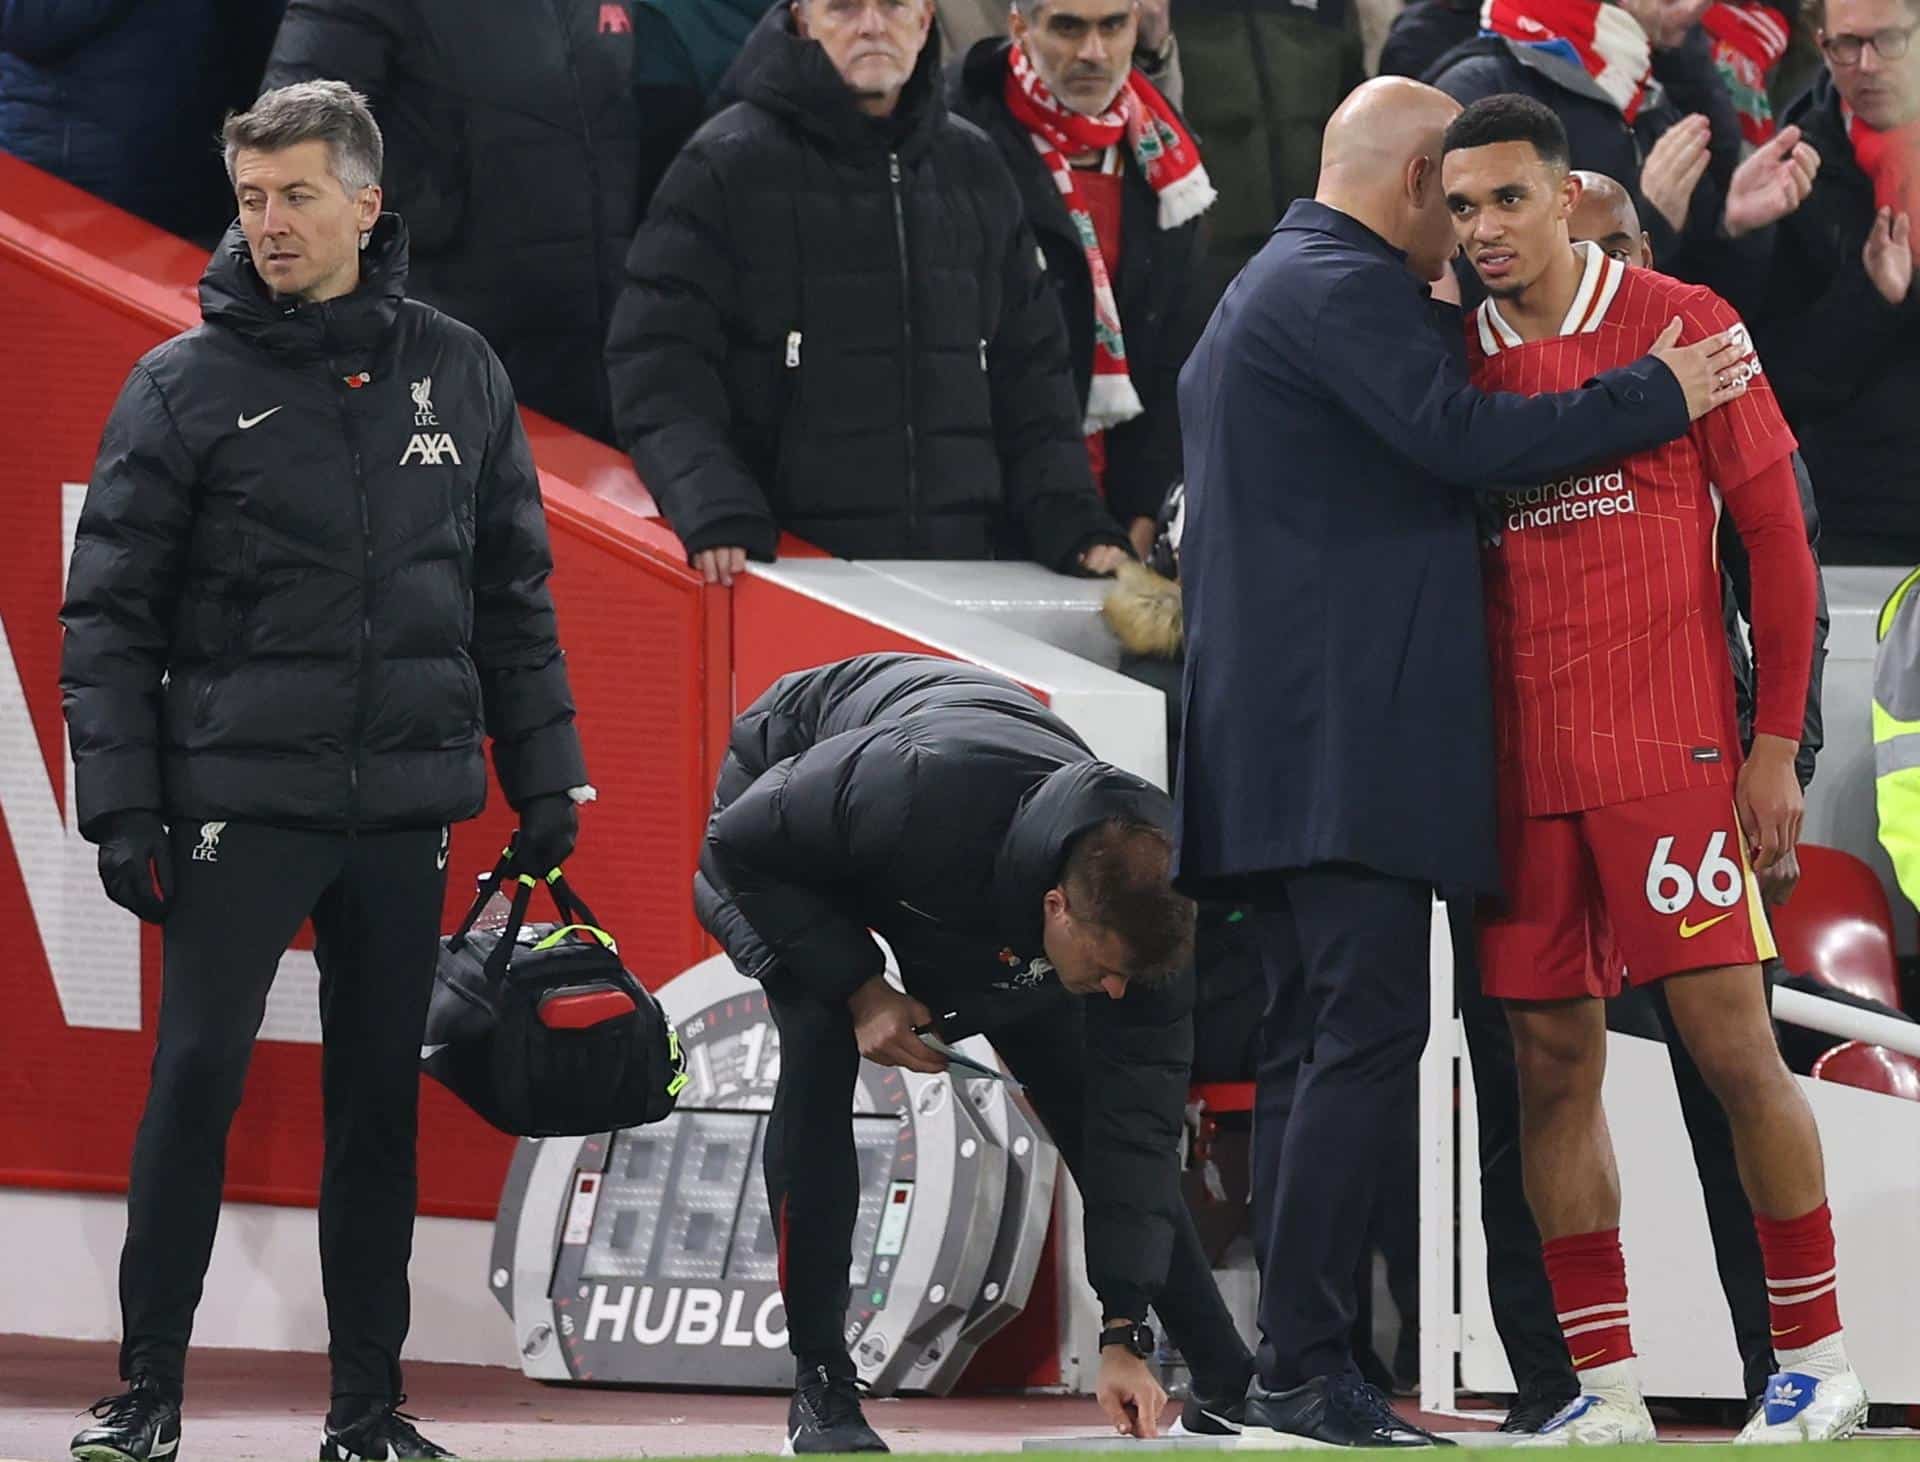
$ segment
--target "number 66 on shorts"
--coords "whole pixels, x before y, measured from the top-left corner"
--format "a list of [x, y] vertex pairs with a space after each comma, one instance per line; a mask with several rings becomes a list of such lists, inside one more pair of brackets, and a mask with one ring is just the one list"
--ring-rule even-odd
[[1500, 820], [1501, 862], [1509, 881], [1505, 902], [1488, 907], [1478, 922], [1482, 987], [1489, 995], [1518, 1000], [1552, 1000], [1616, 994], [1622, 981], [1641, 985], [1685, 971], [1760, 963], [1775, 953], [1756, 880], [1747, 864], [1730, 784], [1690, 789], [1558, 815], [1529, 818], [1503, 806]]

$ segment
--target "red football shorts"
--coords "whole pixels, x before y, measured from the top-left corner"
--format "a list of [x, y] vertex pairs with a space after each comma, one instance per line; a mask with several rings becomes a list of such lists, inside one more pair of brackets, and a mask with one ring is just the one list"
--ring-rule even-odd
[[1775, 949], [1736, 817], [1731, 786], [1693, 789], [1569, 814], [1529, 817], [1506, 805], [1500, 811], [1499, 840], [1506, 899], [1482, 906], [1477, 932], [1483, 991], [1500, 998], [1540, 1001], [1616, 995], [1624, 981], [1639, 985], [1691, 970], [1753, 964], [1774, 956]]

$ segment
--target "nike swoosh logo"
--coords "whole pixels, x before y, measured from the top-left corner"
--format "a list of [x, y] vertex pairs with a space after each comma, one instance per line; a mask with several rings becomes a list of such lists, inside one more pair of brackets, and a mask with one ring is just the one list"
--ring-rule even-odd
[[1796, 1325], [1782, 1329], [1770, 1329], [1770, 1335], [1774, 1338], [1780, 1338], [1792, 1334], [1802, 1327]]
[[420, 1057], [423, 1061], [430, 1058], [448, 1047], [446, 1042], [432, 1045], [425, 1044], [421, 1045]]
[[278, 405], [250, 418], [242, 413], [237, 418], [237, 424], [240, 430], [247, 430], [258, 424], [282, 409], [284, 405]]
[[1574, 1369], [1578, 1370], [1607, 1352], [1604, 1347], [1582, 1357], [1573, 1357], [1572, 1364]]
[[1684, 940], [1692, 938], [1733, 916], [1732, 911], [1706, 920], [1698, 924], [1691, 924], [1683, 918], [1679, 926], [1679, 937]]

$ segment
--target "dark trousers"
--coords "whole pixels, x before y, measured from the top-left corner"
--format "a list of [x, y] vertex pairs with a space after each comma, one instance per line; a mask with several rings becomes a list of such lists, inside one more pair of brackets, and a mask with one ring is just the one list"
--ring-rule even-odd
[[[1453, 904], [1452, 916], [1459, 1006], [1475, 1082], [1489, 1297], [1495, 1325], [1516, 1381], [1522, 1389], [1573, 1396], [1577, 1388], [1542, 1262], [1540, 1238], [1524, 1194], [1520, 1150], [1520, 1112], [1513, 1042], [1501, 1002], [1481, 994], [1469, 910]], [[1674, 1027], [1662, 985], [1656, 984], [1629, 992], [1610, 1004], [1609, 1023], [1612, 1028], [1665, 1041], [1707, 1212], [1720, 1280], [1727, 1301], [1749, 1398], [1761, 1394], [1774, 1367], [1764, 1270], [1751, 1211], [1739, 1178], [1728, 1120]]]
[[129, 1181], [129, 1223], [119, 1274], [125, 1337], [120, 1362], [123, 1379], [145, 1374], [177, 1392], [219, 1217], [228, 1136], [278, 960], [307, 918], [313, 920], [320, 980], [325, 1151], [318, 1216], [333, 1395], [391, 1398], [401, 1392], [399, 1355], [409, 1322], [408, 1266], [416, 1204], [415, 1150], [420, 1044], [433, 977], [445, 880], [443, 828], [350, 837], [249, 825], [181, 824], [173, 829], [176, 900], [164, 928], [164, 975], [150, 1090], [136, 1138]]
[[[764, 1173], [771, 1210], [784, 1216], [782, 1282], [791, 1348], [803, 1375], [823, 1365], [834, 1375], [854, 1374], [844, 1334], [858, 1180], [850, 1114], [860, 1058], [846, 1006], [782, 994], [769, 987], [769, 1007], [781, 1038], [781, 1071], [764, 1143]], [[1019, 1082], [1071, 1173], [1081, 1169], [1087, 1086], [1082, 1001], [1064, 994], [1031, 1017], [984, 1032]], [[1210, 1398], [1242, 1395], [1251, 1361], [1220, 1295], [1191, 1217], [1179, 1206], [1168, 1273], [1152, 1308], [1191, 1368], [1197, 1392]]]
[[1259, 1371], [1265, 1385], [1282, 1388], [1352, 1370], [1357, 1281], [1382, 1181], [1382, 1154], [1393, 1150], [1417, 1101], [1417, 1063], [1428, 1033], [1431, 888], [1357, 867], [1326, 865], [1273, 877], [1263, 889], [1258, 924], [1269, 997], [1263, 1020], [1253, 1137], [1252, 1184], [1256, 1257], [1261, 1270]]

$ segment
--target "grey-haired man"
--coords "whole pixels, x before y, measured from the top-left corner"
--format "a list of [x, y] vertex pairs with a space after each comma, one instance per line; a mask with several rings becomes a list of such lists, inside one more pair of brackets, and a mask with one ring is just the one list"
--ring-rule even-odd
[[546, 581], [552, 564], [534, 469], [504, 368], [476, 332], [405, 297], [407, 238], [399, 218], [380, 212], [380, 135], [362, 98], [339, 82], [307, 82], [272, 91], [226, 125], [227, 163], [240, 212], [200, 284], [203, 325], [159, 346], [136, 363], [106, 425], [76, 539], [66, 600], [62, 679], [82, 834], [99, 844], [102, 880], [113, 900], [164, 929], [164, 977], [151, 1086], [132, 1156], [121, 1278], [123, 1393], [103, 1400], [71, 1449], [84, 1462], [149, 1462], [177, 1451], [187, 1344], [218, 1221], [227, 1135], [280, 955], [309, 917], [318, 936], [325, 1156], [318, 1217], [333, 1388], [321, 1459], [447, 1457], [397, 1413], [414, 1206], [419, 1044], [434, 967], [451, 824], [477, 814], [486, 796], [485, 739], [520, 823], [516, 857], [544, 873], [570, 853], [587, 781]]

